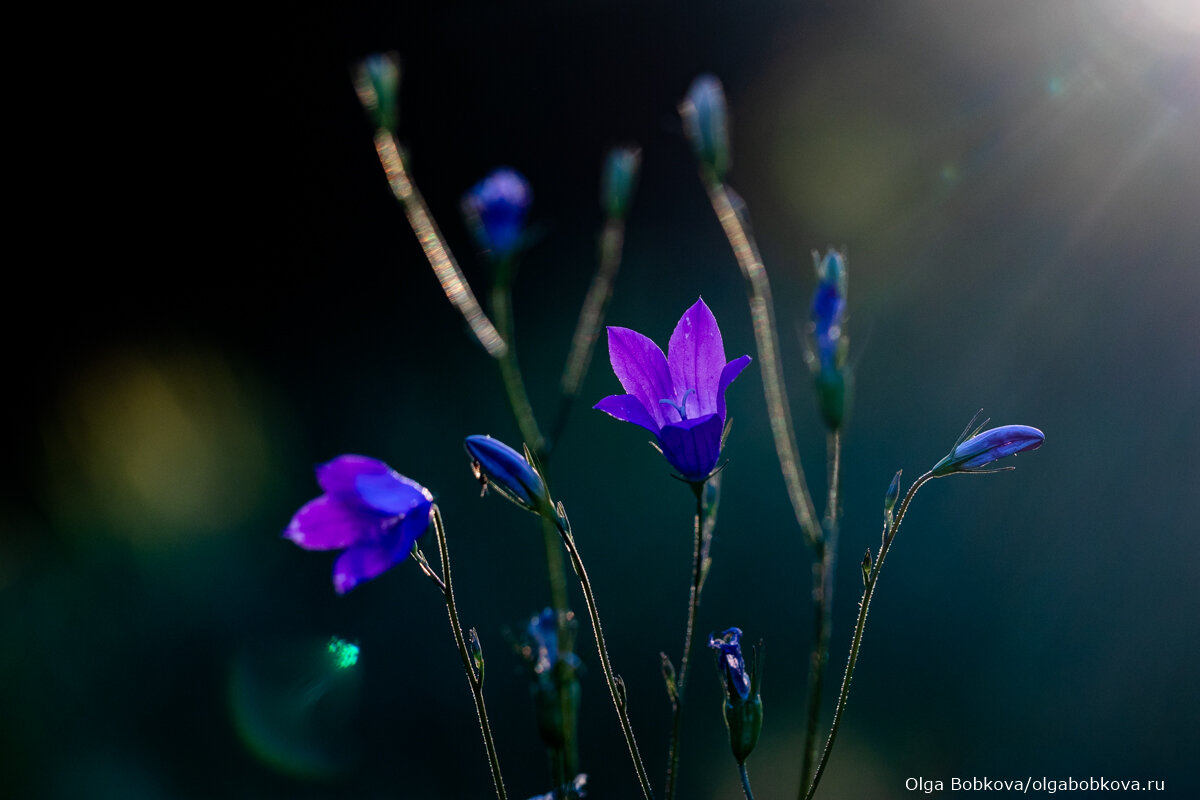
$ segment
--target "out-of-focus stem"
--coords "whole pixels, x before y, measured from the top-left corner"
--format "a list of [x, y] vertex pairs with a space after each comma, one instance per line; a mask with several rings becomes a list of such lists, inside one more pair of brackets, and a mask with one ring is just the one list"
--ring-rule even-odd
[[379, 128], [375, 136], [375, 148], [393, 194], [400, 203], [417, 238], [446, 296], [464, 317], [474, 336], [492, 357], [501, 358], [508, 349], [505, 340], [483, 311], [427, 209], [423, 199], [407, 172], [394, 138], [387, 129]]
[[744, 762], [739, 764], [739, 774], [741, 779], [742, 787], [746, 800], [754, 800], [754, 798], [750, 785], [747, 769]]
[[813, 564], [814, 638], [810, 659], [808, 690], [808, 710], [800, 791], [804, 792], [810, 781], [818, 743], [817, 739], [824, 674], [828, 661], [829, 646], [832, 630], [832, 608], [839, 522], [838, 498], [840, 477], [841, 443], [840, 431], [832, 431], [827, 438], [828, 466], [828, 494], [825, 521], [825, 537], [818, 549], [820, 559]]
[[910, 503], [918, 490], [934, 476], [928, 471], [916, 480], [909, 489], [895, 514], [892, 524], [884, 537], [877, 557], [866, 579], [847, 663], [828, 738], [813, 777], [805, 796], [806, 800], [812, 800], [829, 759], [846, 705], [850, 686], [860, 650], [868, 611], [883, 563]]
[[[435, 504], [432, 508], [432, 517], [436, 535], [443, 575], [440, 583], [444, 588], [443, 592], [453, 633], [474, 699], [476, 709], [487, 753], [488, 760], [498, 800], [506, 800], [506, 793], [497, 754], [484, 700], [481, 677], [475, 670], [456, 609], [447, 541], [439, 509]], [[435, 576], [427, 572], [435, 580]]]
[[648, 775], [640, 754], [629, 718], [623, 682], [619, 684], [619, 679], [613, 671], [603, 633], [591, 583], [575, 543], [569, 522], [561, 511], [555, 516], [556, 526], [580, 582], [591, 623], [601, 665], [640, 784], [645, 800], [653, 800], [653, 792]]
[[550, 447], [554, 446], [562, 435], [569, 414], [588, 369], [612, 293], [612, 287], [620, 265], [624, 234], [624, 220], [610, 215], [599, 240], [599, 265], [588, 291], [579, 317], [561, 382], [562, 397], [556, 422], [551, 434]]
[[793, 425], [778, 354], [778, 336], [774, 320], [772, 296], [767, 275], [756, 246], [737, 210], [733, 207], [727, 187], [709, 171], [705, 171], [705, 184], [712, 205], [746, 281], [754, 332], [771, 428], [786, 487], [796, 518], [810, 545], [815, 546], [822, 538], [814, 506], [808, 490], [795, 443]]

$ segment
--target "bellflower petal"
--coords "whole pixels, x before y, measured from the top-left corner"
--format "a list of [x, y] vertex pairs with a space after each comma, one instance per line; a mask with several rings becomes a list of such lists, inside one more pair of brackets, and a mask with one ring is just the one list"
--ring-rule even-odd
[[610, 362], [614, 372], [627, 393], [636, 397], [659, 426], [668, 421], [661, 399], [676, 400], [674, 384], [668, 363], [660, 348], [649, 338], [635, 331], [620, 327], [608, 326], [608, 337]]
[[727, 363], [722, 370], [718, 383], [716, 399], [716, 412], [723, 421], [726, 417], [725, 390], [751, 362], [750, 356], [744, 355]]
[[354, 545], [346, 550], [336, 559], [333, 570], [333, 582], [335, 590], [338, 594], [344, 594], [361, 583], [376, 577], [405, 559], [409, 555], [416, 537], [406, 535], [406, 531], [401, 527], [376, 542], [366, 542]]
[[694, 389], [684, 398], [676, 398], [689, 418], [716, 413], [719, 377], [725, 365], [725, 357], [722, 337], [714, 316], [702, 299], [698, 299], [681, 317], [670, 338], [667, 359], [675, 391], [681, 394], [689, 389]]
[[719, 461], [726, 418], [725, 391], [751, 360], [747, 355], [726, 363], [722, 338], [715, 317], [701, 298], [683, 314], [673, 331], [666, 356], [652, 340], [636, 331], [613, 326], [608, 327], [610, 363], [627, 394], [607, 396], [593, 407], [617, 419], [639, 425], [654, 434], [665, 458], [688, 482], [701, 483], [709, 477]]
[[406, 558], [415, 542], [430, 526], [433, 497], [428, 490], [375, 459], [356, 455], [343, 455], [317, 467], [315, 476], [326, 493], [304, 505], [293, 517], [283, 535], [303, 548], [313, 550], [346, 549], [335, 563], [333, 577], [335, 590], [344, 593], [365, 580], [375, 577]]
[[703, 481], [716, 467], [720, 455], [721, 439], [724, 423], [720, 416], [715, 414], [665, 425], [659, 435], [659, 441], [667, 461], [688, 481]]
[[604, 398], [594, 406], [595, 410], [600, 410], [621, 421], [629, 422], [641, 426], [658, 437], [661, 427], [649, 414], [643, 405], [634, 395], [626, 394], [624, 395], [612, 395]]
[[305, 504], [293, 517], [283, 535], [304, 549], [315, 550], [342, 549], [361, 541], [376, 539], [383, 534], [385, 517], [369, 510], [343, 503], [326, 494]]

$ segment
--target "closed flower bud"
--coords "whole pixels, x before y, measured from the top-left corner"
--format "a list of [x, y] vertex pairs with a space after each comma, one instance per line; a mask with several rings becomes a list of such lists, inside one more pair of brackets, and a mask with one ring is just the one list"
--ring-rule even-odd
[[717, 651], [717, 665], [725, 691], [724, 715], [730, 739], [731, 750], [738, 764], [742, 764], [754, 749], [761, 731], [763, 709], [760, 696], [761, 664], [758, 657], [760, 648], [755, 647], [755, 662], [751, 671], [747, 670], [740, 645], [741, 629], [729, 628], [720, 637], [710, 636], [709, 647]]
[[814, 251], [813, 256], [818, 282], [812, 301], [810, 316], [810, 345], [809, 362], [814, 375], [819, 407], [824, 421], [831, 430], [840, 430], [846, 415], [850, 370], [846, 363], [849, 344], [849, 339], [845, 332], [847, 275], [844, 256], [838, 251], [830, 248], [823, 258]]
[[996, 471], [982, 468], [1004, 457], [1040, 447], [1046, 437], [1039, 429], [1022, 425], [1008, 425], [980, 432], [987, 420], [974, 429], [968, 438], [968, 432], [978, 415], [976, 414], [950, 452], [930, 470], [933, 477], [941, 477], [960, 472], [983, 472]]
[[641, 149], [633, 146], [610, 149], [605, 161], [602, 178], [601, 202], [606, 214], [612, 218], [625, 219], [637, 181], [641, 160]]
[[711, 170], [716, 180], [723, 181], [730, 164], [730, 152], [727, 119], [726, 100], [721, 83], [715, 76], [705, 74], [694, 80], [679, 108], [685, 134], [689, 140], [699, 161]]
[[512, 255], [519, 247], [523, 238], [525, 217], [532, 203], [532, 190], [525, 178], [512, 168], [503, 167], [495, 170], [469, 190], [462, 199], [463, 212], [481, 247], [497, 259], [504, 259]]
[[472, 467], [485, 490], [490, 487], [496, 489], [509, 500], [535, 513], [552, 513], [548, 492], [540, 475], [527, 459], [502, 442], [486, 435], [471, 435], [465, 439], [465, 448], [473, 460]]
[[400, 73], [398, 55], [393, 52], [369, 55], [357, 64], [354, 73], [354, 86], [360, 102], [371, 117], [377, 128], [383, 128], [395, 134], [398, 116], [398, 89]]

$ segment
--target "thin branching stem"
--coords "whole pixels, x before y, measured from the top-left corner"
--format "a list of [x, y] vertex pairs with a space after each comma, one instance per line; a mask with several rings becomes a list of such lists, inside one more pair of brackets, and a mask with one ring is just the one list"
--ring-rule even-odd
[[789, 498], [797, 520], [809, 543], [814, 546], [821, 540], [821, 532], [795, 444], [793, 424], [778, 353], [779, 348], [770, 284], [756, 245], [738, 210], [734, 208], [727, 187], [706, 170], [705, 183], [712, 206], [729, 242], [747, 285], [752, 320], [771, 429]]
[[[495, 788], [498, 800], [507, 800], [506, 793], [493, 737], [484, 700], [482, 676], [476, 672], [456, 608], [446, 535], [439, 508], [434, 504], [432, 514], [442, 568], [441, 583], [444, 587], [444, 596], [452, 629], [473, 696]], [[427, 573], [435, 580], [437, 576]]]
[[653, 792], [646, 769], [640, 754], [629, 718], [623, 681], [613, 671], [603, 633], [591, 583], [579, 553], [568, 521], [560, 505], [555, 517], [556, 526], [581, 585], [589, 615], [601, 665], [637, 775], [645, 800], [653, 800]]
[[824, 676], [828, 661], [829, 645], [832, 632], [832, 609], [840, 513], [838, 504], [841, 464], [841, 436], [839, 431], [831, 431], [827, 438], [828, 468], [828, 497], [824, 522], [825, 537], [818, 547], [819, 560], [813, 563], [814, 637], [810, 658], [808, 688], [808, 709], [800, 792], [804, 792], [810, 782], [818, 744], [818, 731]]
[[562, 436], [572, 407], [585, 377], [600, 334], [615, 279], [620, 265], [624, 236], [625, 223], [621, 217], [609, 216], [600, 237], [599, 265], [584, 300], [561, 381], [561, 402], [548, 446], [552, 449]]
[[384, 128], [379, 128], [375, 136], [375, 148], [393, 194], [401, 204], [407, 218], [447, 298], [464, 317], [474, 336], [492, 357], [500, 358], [508, 348], [504, 339], [484, 313], [428, 210], [422, 196], [408, 174], [403, 158], [391, 133]]
[[909, 489], [897, 510], [891, 525], [885, 535], [878, 554], [866, 580], [853, 635], [852, 642], [829, 735], [811, 783], [807, 789], [806, 800], [812, 800], [829, 759], [845, 709], [854, 672], [861, 646], [866, 620], [870, 605], [884, 561], [910, 503], [918, 490], [934, 476], [928, 472], [918, 478]]
[[683, 651], [672, 697], [672, 732], [669, 745], [665, 797], [670, 800], [674, 797], [678, 774], [679, 754], [679, 743], [681, 732], [681, 721], [691, 648], [693, 641], [696, 615], [699, 607], [704, 575], [705, 512], [703, 500], [704, 494], [704, 482], [691, 484], [696, 500], [692, 580], [690, 590]]

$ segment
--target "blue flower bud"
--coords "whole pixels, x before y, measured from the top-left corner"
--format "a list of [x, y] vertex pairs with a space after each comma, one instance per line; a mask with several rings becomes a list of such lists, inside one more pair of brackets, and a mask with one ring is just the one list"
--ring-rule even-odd
[[398, 55], [393, 52], [369, 55], [357, 64], [354, 73], [354, 86], [360, 102], [371, 117], [377, 128], [383, 128], [395, 134], [398, 116], [398, 89], [400, 73]]
[[496, 489], [509, 500], [535, 513], [547, 512], [551, 506], [548, 493], [542, 478], [528, 460], [507, 445], [489, 436], [474, 435], [466, 437], [465, 448], [473, 460], [472, 466], [477, 479], [483, 484], [485, 491], [490, 486]]
[[1032, 427], [1020, 425], [1008, 425], [980, 432], [987, 420], [974, 429], [969, 438], [967, 434], [978, 415], [977, 414], [951, 450], [931, 471], [932, 477], [941, 477], [960, 472], [988, 472], [983, 467], [1004, 457], [1040, 447], [1045, 437], [1041, 431]]
[[846, 364], [849, 340], [845, 332], [847, 274], [844, 256], [838, 251], [830, 248], [822, 259], [814, 250], [813, 256], [818, 282], [813, 298], [810, 315], [810, 330], [811, 338], [810, 365], [813, 370], [820, 411], [827, 426], [832, 430], [839, 430], [845, 420], [850, 370]]
[[729, 628], [720, 637], [710, 636], [709, 647], [717, 651], [717, 667], [723, 683], [726, 697], [723, 710], [730, 739], [731, 749], [737, 762], [741, 765], [754, 749], [761, 731], [763, 709], [760, 694], [761, 668], [758, 658], [758, 648], [755, 648], [755, 664], [752, 671], [747, 671], [740, 644], [741, 630], [737, 628]]
[[582, 663], [572, 651], [577, 624], [571, 611], [565, 612], [562, 622], [563, 638], [559, 637], [559, 616], [553, 609], [547, 608], [540, 614], [533, 617], [527, 626], [525, 640], [519, 651], [525, 658], [531, 672], [532, 682], [531, 687], [539, 733], [544, 743], [551, 748], [560, 749], [568, 746], [577, 740], [577, 722], [581, 693], [577, 674]]
[[723, 181], [730, 162], [726, 101], [721, 82], [715, 77], [707, 74], [696, 77], [679, 107], [685, 134], [689, 140], [698, 159], [711, 170], [718, 181]]
[[602, 179], [601, 203], [607, 215], [612, 218], [622, 219], [626, 216], [637, 180], [641, 159], [641, 150], [635, 146], [629, 146], [611, 149], [606, 157]]
[[469, 190], [464, 196], [462, 202], [463, 211], [481, 247], [499, 260], [511, 255], [518, 249], [523, 237], [525, 217], [532, 202], [532, 191], [527, 181], [521, 174], [510, 168], [504, 167], [495, 170]]

